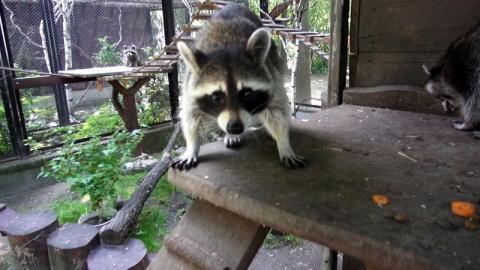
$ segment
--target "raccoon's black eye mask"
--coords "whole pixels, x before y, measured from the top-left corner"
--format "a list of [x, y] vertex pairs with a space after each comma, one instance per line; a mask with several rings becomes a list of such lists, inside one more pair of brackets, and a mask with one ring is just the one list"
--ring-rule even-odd
[[[237, 107], [238, 105], [243, 108], [251, 114], [255, 114], [260, 112], [264, 110], [268, 105], [270, 100], [270, 96], [267, 91], [259, 90], [254, 90], [250, 88], [244, 88], [238, 92], [238, 96], [230, 100], [230, 106]], [[197, 99], [197, 103], [202, 111], [206, 113], [211, 114], [216, 116], [226, 109], [228, 104], [227, 99], [226, 93], [219, 90], [214, 92], [211, 94], [202, 96], [201, 98]], [[237, 106], [234, 106], [236, 102]]]

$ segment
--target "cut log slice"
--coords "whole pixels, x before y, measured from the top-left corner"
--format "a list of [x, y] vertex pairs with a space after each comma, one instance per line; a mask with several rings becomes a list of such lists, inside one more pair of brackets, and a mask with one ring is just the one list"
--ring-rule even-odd
[[98, 229], [92, 225], [84, 224], [74, 224], [66, 223], [59, 229], [51, 234], [47, 240], [51, 269], [87, 269], [86, 261], [89, 253], [97, 246], [100, 244]]
[[116, 270], [120, 269], [131, 270], [141, 270], [146, 269], [149, 263], [146, 247], [141, 240], [133, 238], [129, 238], [121, 245], [105, 245], [103, 244], [94, 249], [88, 256], [87, 261], [88, 269], [93, 270]]
[[14, 262], [12, 266], [23, 269], [50, 269], [47, 245], [47, 237], [60, 226], [59, 225], [56, 213], [52, 210], [37, 210], [20, 216], [13, 219], [7, 224], [6, 232], [13, 255]]

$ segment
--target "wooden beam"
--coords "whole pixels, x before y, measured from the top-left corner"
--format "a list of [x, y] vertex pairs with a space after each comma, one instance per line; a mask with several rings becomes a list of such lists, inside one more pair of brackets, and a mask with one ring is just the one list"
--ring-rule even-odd
[[342, 93], [346, 86], [346, 73], [348, 54], [347, 55], [348, 30], [349, 0], [333, 0], [331, 5], [330, 46], [329, 76], [327, 94], [327, 107], [331, 107], [336, 106], [342, 103]]

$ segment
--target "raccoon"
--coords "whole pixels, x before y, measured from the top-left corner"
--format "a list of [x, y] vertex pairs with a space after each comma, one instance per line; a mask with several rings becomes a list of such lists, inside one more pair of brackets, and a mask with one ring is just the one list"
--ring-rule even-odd
[[278, 55], [269, 33], [263, 26], [261, 20], [252, 11], [238, 4], [230, 3], [212, 17], [198, 33], [195, 41], [190, 49], [185, 43], [179, 42], [177, 46], [186, 65], [186, 69], [179, 114], [183, 133], [186, 140], [186, 151], [179, 157], [171, 161], [171, 167], [181, 170], [187, 170], [197, 165], [197, 159], [201, 142], [201, 134], [206, 134], [213, 127], [218, 127], [225, 133], [224, 142], [227, 148], [238, 148], [242, 142], [242, 134], [257, 121], [263, 125], [271, 136], [275, 139], [281, 160], [286, 167], [297, 168], [306, 166], [306, 159], [295, 154], [290, 145], [289, 134], [290, 118], [288, 100], [284, 86]]
[[[456, 109], [458, 109], [460, 114], [463, 118], [463, 122], [454, 122], [453, 127], [458, 130], [471, 131], [480, 129], [480, 28], [480, 24], [469, 32], [455, 41], [448, 47], [447, 51], [436, 66], [428, 69], [424, 64], [423, 68], [430, 77], [425, 86], [426, 91], [433, 95], [442, 101], [443, 106], [446, 111]], [[480, 131], [476, 131], [472, 133], [475, 138], [480, 138]]]
[[125, 66], [132, 67], [144, 66], [145, 57], [143, 51], [140, 50], [142, 49], [137, 49], [135, 45], [126, 46], [126, 44], [123, 48], [123, 62]]

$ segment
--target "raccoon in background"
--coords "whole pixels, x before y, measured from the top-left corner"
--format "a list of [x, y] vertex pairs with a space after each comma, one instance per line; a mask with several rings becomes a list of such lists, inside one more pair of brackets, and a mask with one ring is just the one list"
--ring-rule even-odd
[[[459, 110], [460, 114], [463, 118], [463, 122], [454, 122], [453, 127], [458, 130], [471, 131], [480, 129], [480, 23], [477, 27], [455, 41], [449, 46], [445, 55], [440, 59], [438, 64], [431, 68], [424, 67], [425, 71], [431, 76], [424, 88], [430, 93], [442, 101], [445, 110], [449, 110], [453, 107]], [[476, 131], [472, 133], [475, 138], [480, 138], [480, 131]]]
[[197, 38], [190, 49], [185, 43], [178, 42], [178, 48], [186, 66], [179, 117], [186, 142], [186, 150], [182, 155], [171, 162], [171, 167], [181, 170], [186, 170], [196, 166], [202, 135], [218, 127], [225, 132], [224, 142], [227, 148], [236, 148], [242, 143], [241, 135], [257, 120], [263, 125], [276, 142], [281, 161], [290, 168], [306, 167], [306, 160], [294, 153], [290, 145], [289, 134], [290, 118], [288, 100], [285, 90], [276, 48], [258, 16], [248, 9], [237, 4], [230, 3], [211, 18], [209, 22], [197, 33]]
[[142, 66], [144, 65], [145, 57], [144, 53], [140, 50], [142, 49], [137, 49], [135, 45], [131, 45], [129, 46], [125, 45], [123, 48], [123, 62], [125, 66], [132, 67], [137, 67]]

